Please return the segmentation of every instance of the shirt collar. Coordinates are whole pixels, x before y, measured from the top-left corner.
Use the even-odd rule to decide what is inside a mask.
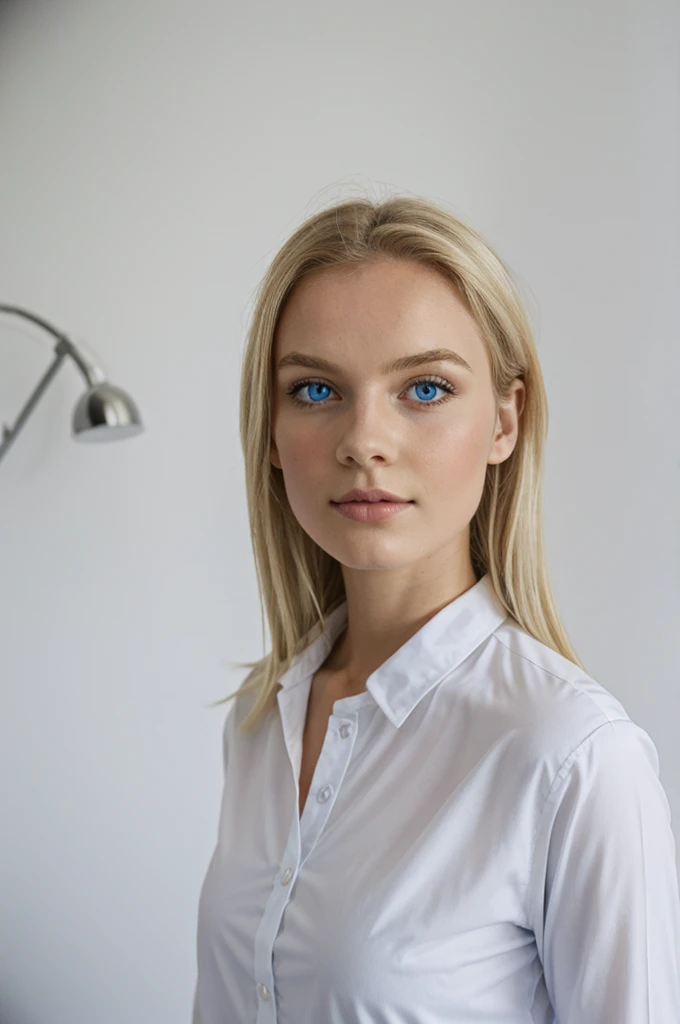
[[[367,678],[366,689],[395,726],[400,726],[422,697],[465,659],[509,616],[497,596],[487,572],[476,584],[443,607]],[[348,620],[347,600],[326,616],[324,631],[295,657],[278,681],[282,689],[288,690],[310,677],[323,664]],[[351,702],[366,695],[358,694],[342,699]]]

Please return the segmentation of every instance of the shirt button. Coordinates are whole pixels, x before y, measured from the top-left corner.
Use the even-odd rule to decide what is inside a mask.
[[[340,734],[342,738],[346,738],[350,735],[351,731],[351,726],[347,724],[343,724],[340,729]]]
[[[326,802],[330,797],[333,791],[331,786],[324,786],[319,792],[317,796],[318,802]]]
[[[293,874],[293,870],[289,867],[284,870],[281,876],[281,881],[284,885],[288,883]]]
[[[257,985],[260,996],[264,1000],[269,1000],[269,991],[266,985],[261,983]]]

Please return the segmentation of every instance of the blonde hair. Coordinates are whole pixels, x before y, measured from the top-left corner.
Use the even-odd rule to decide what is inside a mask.
[[[297,283],[320,269],[388,260],[415,261],[440,272],[467,302],[489,352],[493,390],[497,404],[508,399],[512,382],[519,377],[525,384],[525,397],[515,449],[504,462],[488,465],[481,501],[470,524],[470,556],[478,580],[487,573],[501,603],[524,630],[586,671],[570,643],[557,611],[547,566],[542,519],[542,469],[548,422],[547,397],[531,330],[511,274],[479,232],[435,204],[417,196],[394,196],[378,201],[361,197],[339,202],[309,217],[278,250],[256,292],[253,316],[243,357],[240,390],[240,434],[245,463],[247,502],[262,614],[268,621],[272,646],[270,653],[255,662],[231,662],[251,670],[237,691],[208,706],[215,707],[242,693],[257,695],[240,727],[244,732],[255,728],[275,705],[279,678],[294,659],[325,627],[325,617],[346,599],[341,565],[314,542],[298,523],[286,498],[282,472],[270,461],[274,335],[281,309]]]

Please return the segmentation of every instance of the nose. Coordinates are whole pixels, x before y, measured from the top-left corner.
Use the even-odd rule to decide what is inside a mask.
[[[338,421],[339,438],[337,446],[338,458],[342,461],[350,460],[361,465],[368,464],[371,460],[391,461],[395,456],[397,445],[396,429],[388,410],[381,403],[367,399],[348,410]]]

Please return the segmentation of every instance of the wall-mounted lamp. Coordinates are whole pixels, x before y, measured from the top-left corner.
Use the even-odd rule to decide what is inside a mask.
[[[137,435],[144,429],[139,412],[133,400],[121,389],[107,382],[103,371],[87,360],[69,338],[42,318],[22,308],[9,305],[0,305],[0,312],[15,313],[38,324],[59,340],[54,350],[55,358],[29,398],[12,428],[3,425],[0,443],[0,461],[5,454],[66,356],[70,356],[78,366],[89,385],[76,405],[72,418],[72,438],[82,442],[101,442],[117,440]]]

